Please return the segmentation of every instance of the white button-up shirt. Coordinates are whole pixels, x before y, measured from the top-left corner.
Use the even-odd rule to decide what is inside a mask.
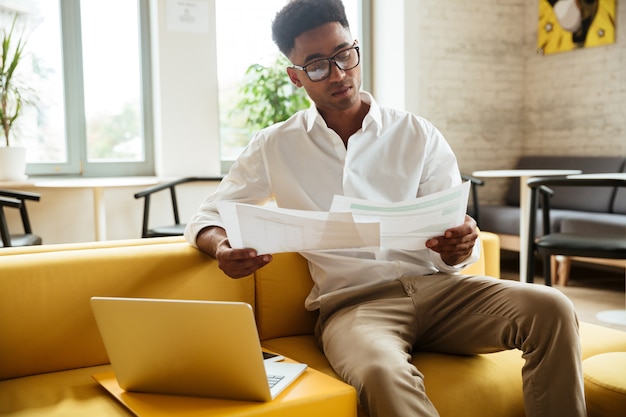
[[[274,197],[278,206],[292,209],[328,211],[334,195],[342,195],[380,202],[399,202],[430,194],[460,184],[461,180],[455,156],[440,132],[429,122],[407,112],[379,107],[370,94],[362,91],[361,98],[371,106],[360,129],[349,138],[347,149],[338,134],[330,129],[314,106],[307,110],[299,112],[286,121],[261,130],[253,139],[221,183],[216,192],[205,200],[187,225],[185,236],[188,242],[195,246],[197,234],[207,226],[223,226],[216,204],[220,199],[259,205]],[[454,273],[478,259],[478,244],[473,254],[463,265],[451,266],[445,264],[437,253],[428,249],[413,251],[390,250],[341,252],[307,252],[301,254],[308,259],[314,286],[306,301],[306,307],[311,310],[319,308],[319,299],[327,294],[390,281],[405,276],[421,276],[441,272]]]

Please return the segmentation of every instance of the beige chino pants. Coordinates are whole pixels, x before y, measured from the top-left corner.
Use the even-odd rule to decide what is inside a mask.
[[[335,371],[346,381],[356,388],[361,404],[371,417],[386,417],[439,416],[425,391],[422,373],[410,362],[413,350],[458,354],[478,354],[519,348],[525,361],[522,372],[526,415],[530,417],[579,417],[586,416],[577,318],[571,301],[556,289],[546,286],[494,279],[487,277],[437,274],[429,276],[408,278],[342,294],[322,297],[317,333],[318,340]]]

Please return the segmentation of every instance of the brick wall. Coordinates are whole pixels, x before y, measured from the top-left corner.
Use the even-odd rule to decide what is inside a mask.
[[[626,155],[626,35],[626,4],[617,4],[616,35],[616,44],[544,56],[532,53],[536,40],[536,8],[528,7],[526,15],[525,42],[527,46],[525,104],[524,118],[525,134],[523,145],[523,154],[560,155]]]
[[[613,45],[544,56],[536,55],[536,29],[538,0],[477,0],[462,2],[455,0],[411,0],[404,3],[405,48],[407,56],[405,65],[406,109],[430,119],[444,134],[457,155],[462,172],[468,173],[480,169],[511,169],[521,155],[589,155],[626,154],[626,35],[626,7],[617,8],[617,42]],[[481,203],[501,202],[509,180],[488,179],[488,186],[481,188]]]

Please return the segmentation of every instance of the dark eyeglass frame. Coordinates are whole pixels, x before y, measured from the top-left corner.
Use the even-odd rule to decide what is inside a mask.
[[[304,71],[309,79],[313,82],[317,82],[322,81],[330,77],[331,71],[332,69],[331,64],[334,63],[340,70],[344,71],[348,71],[357,67],[360,63],[360,48],[356,41],[355,41],[351,47],[341,50],[331,57],[318,59],[307,64],[303,66],[293,65],[292,64],[292,68]],[[328,72],[323,78],[313,80],[307,70],[307,66],[308,67],[317,63],[321,61],[329,61]],[[353,49],[357,52],[357,61],[355,65],[349,68],[342,68],[336,60],[337,56],[341,55],[341,54]]]

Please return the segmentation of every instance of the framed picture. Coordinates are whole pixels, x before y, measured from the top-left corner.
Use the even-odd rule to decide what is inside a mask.
[[[539,0],[538,36],[537,45],[537,54],[550,54],[578,49],[611,44],[615,43],[616,5],[616,0]]]

